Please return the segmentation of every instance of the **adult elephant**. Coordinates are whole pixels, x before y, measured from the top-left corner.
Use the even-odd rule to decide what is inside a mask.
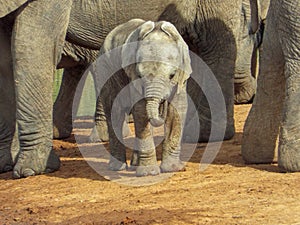
[[[242,146],[242,156],[247,163],[269,163],[273,162],[275,149],[277,148],[276,141],[279,134],[278,153],[278,165],[284,171],[300,171],[300,112],[299,108],[300,98],[300,45],[299,47],[300,39],[300,0],[271,0],[261,52],[257,94],[245,125]],[[257,1],[251,0],[252,7],[257,7]]]
[[[132,18],[141,18],[147,20],[164,20],[172,22],[183,36],[189,45],[190,49],[199,55],[210,67],[221,86],[226,104],[227,124],[224,139],[232,138],[234,131],[233,108],[233,79],[237,50],[237,42],[241,21],[242,0],[229,0],[223,1],[203,0],[185,1],[173,0],[167,1],[163,0],[147,1],[136,0],[126,1],[99,1],[83,0],[75,1],[67,0],[50,2],[45,0],[27,1],[16,1],[1,0],[0,23],[1,42],[0,47],[5,54],[1,54],[0,75],[1,85],[0,140],[0,149],[1,153],[0,166],[0,172],[10,170],[14,167],[14,177],[21,177],[54,171],[59,168],[59,161],[52,150],[52,87],[54,70],[60,59],[65,36],[70,43],[91,49],[100,49],[106,34],[117,25],[127,21]],[[199,141],[208,140],[210,135],[211,117],[208,103],[200,88],[192,88],[193,92],[189,93],[198,109],[201,127]],[[19,153],[14,164],[9,150],[14,150]],[[197,85],[190,79],[189,86]]]
[[[99,51],[72,44],[67,42],[66,49],[63,53],[63,60],[59,64],[58,68],[67,68],[64,72],[61,89],[54,105],[54,137],[59,139],[69,137],[72,131],[72,106],[74,94],[78,83],[89,64],[94,61]],[[258,32],[254,33],[249,32],[251,20],[251,15],[250,4],[248,0],[243,0],[240,18],[240,25],[237,43],[237,54],[234,75],[234,104],[241,104],[251,102],[256,92],[256,81],[258,64],[257,58],[259,57],[258,52],[258,48],[261,42],[263,27]],[[108,134],[105,115],[104,114],[101,98],[98,98],[95,116],[95,126],[91,134],[90,139],[91,142],[95,142],[108,141]],[[260,20],[264,22],[269,5],[269,0],[259,0],[258,15]],[[125,130],[124,135],[129,133],[127,128]],[[93,32],[99,32],[96,28]]]

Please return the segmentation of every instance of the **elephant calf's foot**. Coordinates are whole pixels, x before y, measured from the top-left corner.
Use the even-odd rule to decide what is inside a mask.
[[[107,125],[106,121],[99,121],[94,127],[90,135],[89,140],[92,143],[100,142],[104,142],[109,141],[109,137]]]
[[[165,173],[168,172],[175,172],[182,171],[186,170],[184,168],[184,164],[177,158],[173,158],[169,157],[169,158],[163,160],[160,166],[161,172]]]
[[[126,170],[127,168],[127,163],[125,162],[120,161],[112,157],[109,162],[109,170],[115,171],[119,171]]]
[[[53,150],[51,150],[49,154],[48,151],[40,151],[36,150],[34,151],[25,151],[21,152],[17,160],[17,162],[13,170],[13,177],[15,178],[19,178],[37,175],[40,174],[50,173],[55,171],[59,169],[60,165],[60,161],[58,156],[55,154]]]
[[[9,151],[0,151],[0,173],[4,173],[12,170],[13,168],[13,163],[11,155]]]
[[[133,171],[135,171],[138,166],[139,162],[138,155],[138,151],[133,151],[132,158],[131,156],[130,168],[129,166],[128,170]]]
[[[138,166],[136,170],[136,175],[140,177],[143,176],[145,176],[152,175],[152,176],[160,174],[160,169],[158,165],[149,165],[145,166]]]

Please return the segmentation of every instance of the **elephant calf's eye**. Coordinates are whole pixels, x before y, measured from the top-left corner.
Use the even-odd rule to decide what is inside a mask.
[[[176,73],[174,73],[170,75],[169,78],[170,80],[174,78],[175,74]]]

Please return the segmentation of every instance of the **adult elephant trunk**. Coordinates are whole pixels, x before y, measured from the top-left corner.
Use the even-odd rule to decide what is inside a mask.
[[[157,127],[161,126],[164,122],[166,117],[167,109],[167,101],[164,101],[164,104],[161,104],[163,101],[167,96],[162,95],[164,94],[166,90],[166,86],[165,85],[164,86],[162,81],[150,81],[150,83],[146,82],[145,87],[146,108],[147,115],[152,126]]]

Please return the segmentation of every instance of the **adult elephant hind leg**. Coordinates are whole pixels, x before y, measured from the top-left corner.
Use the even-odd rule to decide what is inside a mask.
[[[0,47],[1,51],[0,58],[0,173],[9,171],[13,169],[13,157],[11,153],[12,143],[13,145],[13,139],[15,128],[15,112],[16,108],[15,103],[15,92],[13,80],[13,74],[11,64],[12,60],[11,53],[10,42],[9,38],[3,30],[1,20],[0,22]]]
[[[77,111],[79,104],[79,99],[74,99],[76,90],[83,92],[81,87],[80,91],[77,86],[82,76],[86,69],[86,66],[82,66],[78,66],[64,69],[61,86],[60,87],[59,93],[53,107],[53,138],[60,139],[69,137],[71,135],[73,127],[72,124],[72,116],[73,110]],[[74,102],[74,107],[73,108],[73,103]]]
[[[277,31],[275,24],[275,17],[279,16],[275,14],[270,14],[268,18],[268,23],[263,42],[260,56],[260,66],[257,84],[257,92],[250,112],[246,121],[244,129],[241,149],[243,158],[246,163],[271,163],[274,159],[274,153],[276,146],[276,140],[278,136],[280,123],[282,114],[282,107],[284,96],[284,77],[283,73],[284,69],[284,60],[282,51],[278,37]]]
[[[17,17],[14,25],[12,41],[13,46],[12,49],[14,60],[14,72],[16,88],[17,111],[16,118],[18,127],[20,146],[20,152],[14,170],[13,176],[16,178],[25,177],[38,174],[52,172],[58,169],[60,165],[59,159],[52,150],[52,139],[53,135],[52,122],[52,88],[54,71],[61,52],[68,22],[72,0],[67,0],[51,2],[44,0],[38,1],[31,1],[20,13]]]
[[[300,49],[299,45],[300,39],[300,25],[298,22],[300,18],[300,13],[299,15],[300,7],[299,2],[295,1],[285,1],[279,8],[281,15],[277,18],[282,18],[279,23],[279,34],[284,54],[285,62],[285,77],[286,81],[284,102],[283,111],[283,119],[280,132],[279,142],[278,165],[283,171],[294,172],[300,171],[300,112],[299,108],[300,102]]]

